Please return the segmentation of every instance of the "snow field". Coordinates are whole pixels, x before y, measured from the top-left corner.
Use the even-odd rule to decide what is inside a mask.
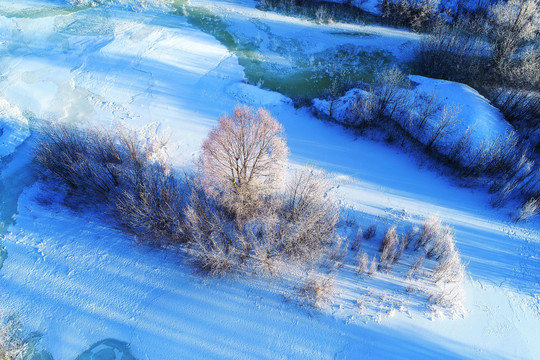
[[[388,290],[396,287],[397,276],[379,277],[364,282],[347,266],[336,279],[336,300],[321,311],[309,311],[283,299],[280,282],[252,279],[202,279],[181,263],[181,256],[133,246],[132,241],[115,230],[91,208],[74,212],[63,206],[61,189],[45,189],[40,182],[28,187],[18,199],[18,215],[1,242],[9,252],[0,274],[0,305],[20,312],[26,328],[43,332],[42,345],[58,360],[71,360],[98,340],[111,337],[129,343],[136,359],[222,358],[241,359],[266,358],[330,359],[379,358],[534,358],[540,351],[536,336],[540,331],[540,302],[539,293],[540,253],[538,222],[515,225],[504,214],[489,208],[486,193],[456,187],[451,181],[419,167],[412,158],[386,146],[353,137],[341,129],[318,121],[305,109],[295,109],[286,97],[243,83],[244,73],[235,56],[215,39],[194,28],[183,17],[132,12],[114,8],[90,8],[75,13],[47,16],[36,20],[0,17],[2,26],[2,74],[0,85],[1,113],[14,134],[0,139],[7,144],[2,153],[13,155],[9,168],[28,165],[31,155],[28,149],[15,147],[28,133],[27,126],[15,127],[31,119],[61,119],[82,124],[113,124],[120,121],[139,130],[145,126],[159,133],[171,133],[168,158],[179,168],[190,168],[203,140],[219,116],[240,103],[265,106],[284,125],[294,165],[310,164],[332,172],[342,204],[348,207],[359,224],[413,222],[434,214],[455,227],[457,246],[468,266],[469,277],[464,285],[467,315],[459,320],[428,319],[421,308],[399,311],[400,303],[407,308],[408,295]],[[311,43],[334,44],[323,34],[330,27],[316,26],[321,32],[312,31],[308,23],[278,15],[280,20],[272,31],[284,30],[283,36],[308,37]],[[251,16],[266,21],[262,13],[252,9],[253,2],[222,3],[240,20],[230,21],[238,27]],[[367,305],[367,317],[360,314],[355,300],[371,292],[367,299],[384,299]],[[413,34],[380,28],[381,39],[392,38],[391,32],[407,38]],[[108,20],[90,32],[84,18]],[[377,308],[386,309],[393,302],[396,310],[378,318]],[[486,116],[490,109],[475,102],[473,109]],[[13,180],[12,173],[3,167],[0,178]],[[22,7],[2,0],[0,9]],[[299,33],[277,25],[291,22]]]

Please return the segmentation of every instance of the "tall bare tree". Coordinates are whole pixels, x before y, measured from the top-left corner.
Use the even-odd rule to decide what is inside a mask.
[[[230,115],[225,115],[220,118],[218,127],[212,130],[203,144],[201,157],[198,165],[205,184],[212,193],[219,196],[223,202],[237,218],[247,216],[256,206],[261,197],[275,191],[285,174],[288,153],[282,125],[273,118],[268,111],[261,108],[255,111],[245,106],[237,106]]]

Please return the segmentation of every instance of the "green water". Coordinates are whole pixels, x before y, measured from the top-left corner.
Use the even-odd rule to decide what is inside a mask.
[[[397,63],[396,59],[387,51],[380,51],[368,52],[351,45],[342,45],[330,50],[312,54],[306,54],[298,40],[279,36],[271,34],[269,29],[261,22],[257,20],[250,20],[258,29],[270,37],[272,46],[271,51],[279,56],[280,62],[261,51],[259,39],[233,33],[226,21],[220,16],[205,8],[189,6],[184,1],[177,1],[175,5],[177,15],[186,16],[189,23],[206,33],[210,34],[223,44],[230,51],[235,53],[249,83],[257,85],[267,89],[279,92],[300,102],[320,96],[337,83],[343,87],[359,82],[372,82],[377,71],[386,66]],[[371,36],[368,34],[357,32],[337,32],[332,34],[338,36]]]

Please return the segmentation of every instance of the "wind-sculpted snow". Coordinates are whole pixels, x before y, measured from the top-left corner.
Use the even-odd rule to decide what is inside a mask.
[[[290,358],[299,359],[394,359],[533,358],[540,353],[540,300],[538,296],[540,253],[538,222],[514,224],[503,211],[490,209],[485,192],[455,186],[450,180],[418,166],[414,159],[385,144],[354,138],[342,129],[317,120],[305,109],[295,109],[288,98],[245,83],[237,57],[217,40],[188,23],[185,17],[160,12],[130,11],[168,7],[167,1],[120,1],[79,2],[77,12],[40,14],[39,18],[0,16],[1,66],[0,109],[12,128],[20,116],[36,122],[58,119],[76,124],[114,124],[121,121],[136,129],[159,122],[153,129],[170,135],[168,153],[177,168],[191,168],[204,139],[221,114],[231,111],[239,103],[264,106],[283,124],[294,164],[312,164],[333,172],[343,204],[365,217],[363,226],[372,221],[382,227],[405,221],[413,222],[434,214],[456,229],[456,245],[468,265],[465,285],[467,315],[463,319],[430,321],[424,316],[425,302],[409,304],[411,297],[391,290],[397,286],[381,276],[362,280],[352,270],[337,280],[337,301],[322,312],[309,312],[273,291],[278,285],[272,281],[247,279],[201,280],[173,254],[132,246],[132,240],[114,229],[92,209],[72,211],[63,205],[62,190],[45,188],[41,182],[27,188],[17,202],[18,193],[31,176],[31,140],[25,140],[2,170],[2,211],[8,208],[10,229],[0,242],[10,253],[0,272],[0,306],[20,312],[25,329],[43,332],[42,345],[58,360],[70,360],[101,340],[111,337],[128,343],[134,356],[141,360]],[[359,47],[390,49],[400,59],[420,35],[383,27],[325,26],[257,11],[249,1],[218,2],[208,6],[221,10],[226,7],[233,26],[265,42],[269,46],[284,37],[302,42],[300,50],[317,44],[320,52],[351,41]],[[372,307],[384,309],[392,302],[401,302],[406,311],[395,308],[379,319],[361,317],[355,301],[371,292],[384,300],[375,300]],[[495,123],[482,121],[489,105],[470,107],[470,119],[490,129]],[[0,9],[35,7],[35,0],[0,0]],[[374,36],[331,35],[335,31],[372,31]],[[280,38],[267,36],[265,22]],[[12,153],[14,141],[1,151]],[[456,95],[451,87],[446,94]]]

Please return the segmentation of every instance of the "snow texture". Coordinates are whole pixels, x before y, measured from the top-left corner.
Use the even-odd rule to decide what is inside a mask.
[[[397,286],[390,277],[363,283],[347,268],[337,280],[336,301],[321,312],[308,311],[281,297],[278,285],[263,279],[202,279],[181,263],[181,256],[134,246],[130,238],[116,231],[92,209],[70,210],[62,205],[63,190],[46,188],[40,181],[26,188],[18,200],[16,219],[0,242],[9,251],[0,273],[0,306],[20,313],[26,329],[43,332],[42,346],[58,360],[70,360],[106,337],[128,343],[135,358],[143,360],[288,358],[308,359],[384,359],[535,358],[540,352],[537,336],[540,331],[540,236],[538,221],[516,225],[502,211],[490,209],[485,192],[457,187],[450,180],[418,166],[414,159],[382,144],[354,138],[342,129],[317,120],[305,109],[295,109],[287,98],[244,83],[244,73],[235,55],[212,37],[191,26],[184,17],[160,12],[133,12],[123,7],[64,8],[59,1],[0,1],[0,69],[0,112],[2,120],[1,154],[13,158],[1,172],[3,199],[13,196],[18,185],[11,182],[14,167],[30,168],[31,152],[19,143],[29,135],[28,122],[59,119],[77,124],[113,124],[121,121],[139,130],[148,125],[156,132],[170,133],[169,158],[177,168],[191,168],[202,142],[221,114],[231,111],[238,102],[265,106],[284,125],[294,165],[312,164],[331,172],[342,204],[361,219],[390,223],[404,220],[416,222],[434,213],[456,228],[457,246],[469,268],[465,287],[467,315],[457,320],[430,320],[420,308],[408,306],[405,293],[397,297],[407,310],[390,312],[381,318],[369,320],[359,314],[355,300],[371,285],[376,292]],[[296,39],[304,37],[324,49],[337,45],[324,33],[333,28],[302,21],[255,10],[251,1],[204,3],[210,9],[230,9],[222,15],[251,33],[251,21],[241,20],[254,18],[275,23],[271,30]],[[436,86],[446,98],[469,106],[467,121],[499,133],[505,126],[493,109],[479,95],[463,85],[413,77],[426,92]],[[365,47],[382,44],[398,55],[404,52],[392,45],[418,37],[400,30],[370,27],[365,30],[377,32],[377,39],[366,39]]]

